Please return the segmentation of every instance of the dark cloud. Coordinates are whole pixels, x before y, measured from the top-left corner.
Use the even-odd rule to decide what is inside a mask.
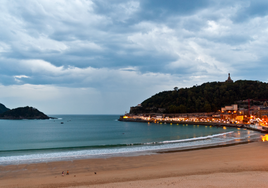
[[[268,39],[267,34],[267,18],[268,2],[259,0],[254,1],[244,0],[233,1],[229,0],[214,1],[210,0],[170,0],[166,1],[158,0],[95,0],[61,1],[31,0],[27,1],[3,0],[0,9],[0,89],[6,92],[0,92],[0,98],[13,103],[22,101],[27,103],[31,102],[47,108],[48,112],[57,113],[63,113],[62,108],[69,109],[84,109],[80,113],[120,113],[129,110],[129,106],[138,104],[144,99],[160,91],[172,89],[176,86],[181,87],[187,87],[209,81],[225,80],[227,73],[231,72],[234,79],[250,79],[267,81],[266,74],[268,60],[266,51]],[[74,101],[71,106],[65,101]],[[67,109],[64,113],[74,113]],[[97,112],[95,106],[99,107]]]
[[[241,1],[242,3],[242,7],[238,10],[236,15],[234,15],[233,20],[236,22],[243,22],[251,19],[257,17],[263,17],[268,15],[268,3],[267,1],[259,0],[249,0],[247,1]]]
[[[166,1],[158,0],[154,0],[132,1],[139,3],[139,7],[135,13],[129,15],[123,14],[119,19],[115,13],[115,11],[121,12],[122,8],[121,4],[126,3],[126,1],[118,0],[106,1],[100,0],[96,0],[98,1],[94,1],[95,5],[95,12],[101,15],[105,15],[112,19],[113,19],[113,25],[109,25],[110,29],[116,31],[119,27],[122,31],[120,32],[129,32],[125,28],[134,24],[138,24],[141,20],[144,21],[149,21],[168,24],[168,20],[172,19],[172,17],[185,16],[191,15],[212,5],[214,2],[210,0],[198,0],[200,1],[190,0],[186,1],[182,0],[172,0]],[[133,8],[133,4],[126,4],[125,6],[129,8],[129,9]],[[174,23],[169,25],[171,26],[175,24]],[[116,25],[116,27],[113,26]]]
[[[145,1],[141,1],[142,9],[144,11],[143,15],[147,15],[150,17],[166,16],[171,14],[180,15],[188,15],[196,13],[198,11],[207,7],[211,4],[211,0],[198,0],[200,1],[190,0],[186,1],[182,0],[171,0],[167,1],[157,0],[143,0]]]
[[[207,24],[206,23],[203,19],[199,18],[185,18],[183,21],[182,27],[187,30],[193,32],[199,31],[204,28]]]
[[[91,2],[82,0],[78,2],[56,4],[43,1],[27,1],[23,5],[18,1],[12,1],[11,5],[6,6],[7,10],[2,18],[10,18],[10,20],[4,20],[6,25],[1,32],[0,39],[4,46],[2,52],[0,42],[0,54],[3,59],[15,61],[30,60],[42,60],[48,62],[56,67],[65,67],[72,66],[81,69],[85,69],[89,67],[97,69],[120,69],[128,67],[135,67],[142,75],[148,72],[179,75],[189,75],[192,70],[194,75],[202,72],[202,74],[210,74],[209,67],[219,70],[221,65],[226,64],[227,69],[233,67],[237,58],[246,53],[242,45],[248,45],[247,48],[254,48],[251,43],[259,40],[252,36],[262,30],[262,28],[245,30],[248,26],[244,26],[242,22],[237,23],[231,21],[246,21],[258,16],[262,17],[266,15],[268,3],[261,1],[218,1],[202,0],[196,1],[192,0],[186,1],[182,0],[176,1],[149,0],[137,1],[114,0],[108,1],[100,0]],[[46,75],[37,76],[34,72],[13,70],[9,68],[5,75],[9,74],[12,81],[4,81],[2,77],[2,83],[9,84],[29,83],[34,84],[54,84],[58,85],[72,82],[80,86],[84,85],[83,79],[77,80],[72,77],[61,77]],[[17,75],[26,75],[30,78],[21,78],[19,83],[13,77]],[[237,57],[231,58],[228,54],[231,50]],[[264,56],[257,51],[251,51],[257,56]],[[203,59],[201,64],[197,59]],[[211,21],[215,25],[208,25]],[[195,70],[195,65],[200,68]]]

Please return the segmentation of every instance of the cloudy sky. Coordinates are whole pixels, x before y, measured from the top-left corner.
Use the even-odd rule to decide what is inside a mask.
[[[227,80],[227,75],[230,71],[233,80],[246,79],[267,82],[268,58],[268,1],[262,0],[126,0],[0,0],[0,102],[11,108],[28,105],[33,106],[48,114],[122,114],[129,110],[129,106],[134,106],[158,92],[165,90],[171,90],[175,87],[189,87],[206,82]]]

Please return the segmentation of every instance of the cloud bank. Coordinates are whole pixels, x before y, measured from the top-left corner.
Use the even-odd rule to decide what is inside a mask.
[[[231,73],[233,79],[249,79],[267,81],[266,72],[268,55],[266,51],[268,40],[268,3],[260,0],[217,1],[205,0],[196,1],[128,0],[113,0],[109,1],[101,0],[54,1],[40,0],[17,1],[13,0],[2,0],[0,4],[0,86],[8,92],[0,95],[1,102],[16,106],[13,101],[27,104],[32,103],[40,106],[50,113],[122,113],[128,110],[129,106],[136,104],[156,93],[165,90],[170,90],[174,87],[188,87],[210,81],[222,81],[226,79],[227,73]],[[62,105],[69,100],[75,100],[64,111],[59,108],[50,109],[48,104],[54,105],[56,101]],[[43,96],[38,101],[33,95]],[[21,93],[20,97],[13,93]],[[46,97],[40,94],[46,92]],[[81,110],[73,106],[79,106]]]

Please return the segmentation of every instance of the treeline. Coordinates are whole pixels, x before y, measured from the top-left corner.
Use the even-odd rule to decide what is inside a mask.
[[[251,99],[260,100],[264,100],[268,99],[268,84],[258,81],[254,81],[240,80],[233,83],[223,82],[217,82],[205,83],[199,86],[194,86],[190,88],[184,88],[178,89],[176,88],[172,91],[167,91],[161,92],[149,98],[142,102],[142,107],[137,111],[150,112],[159,112],[159,108],[165,113],[182,113],[205,112],[210,112],[219,110],[226,105],[230,105],[242,100]]]
[[[1,113],[0,114],[0,119],[49,119],[49,117],[42,112],[41,112],[35,108],[27,106],[25,107],[21,107],[10,110],[6,110],[5,112]]]
[[[8,108],[4,105],[0,103],[0,114],[4,113],[5,112],[11,110]]]

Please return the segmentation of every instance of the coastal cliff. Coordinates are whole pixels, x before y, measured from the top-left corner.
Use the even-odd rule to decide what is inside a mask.
[[[27,106],[25,107],[21,107],[10,110],[5,111],[5,112],[0,114],[0,119],[20,120],[21,119],[49,119],[49,117],[42,112],[41,112],[35,108]]]

